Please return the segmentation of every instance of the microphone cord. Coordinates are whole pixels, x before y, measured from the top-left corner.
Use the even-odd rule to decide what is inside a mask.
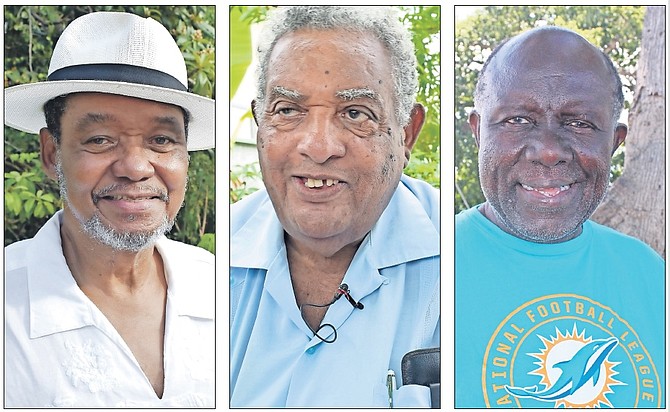
[[[321,324],[316,330],[312,329],[312,328],[306,320],[304,315],[303,310],[305,306],[309,306],[319,308],[327,307],[333,304],[338,299],[333,299],[332,301],[326,304],[322,304],[322,305],[307,303],[300,305],[300,312],[301,316],[305,322],[312,333],[318,338],[325,343],[333,343],[337,338],[337,333],[336,329],[333,325],[329,323]],[[319,335],[319,331],[327,327],[332,328],[332,333],[334,333],[332,339],[326,339]]]
[[[303,311],[306,306],[321,308],[327,307],[334,304],[343,294],[353,307],[362,310],[364,307],[363,303],[357,302],[350,296],[348,286],[345,282],[338,287],[338,288],[333,298],[329,303],[323,304],[319,304],[305,303],[300,305],[299,308],[301,316],[312,333],[324,343],[333,343],[337,338],[337,331],[333,324],[328,323],[322,324],[315,331],[306,320]],[[333,337],[330,339],[323,338],[319,333],[324,328],[330,328],[332,331]]]

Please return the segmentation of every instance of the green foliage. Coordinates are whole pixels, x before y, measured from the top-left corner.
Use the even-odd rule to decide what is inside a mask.
[[[215,252],[215,234],[213,233],[205,233],[201,238],[197,246],[207,250],[214,254]]]
[[[261,178],[261,174],[259,166],[257,162],[233,167],[230,173],[230,188],[229,201],[231,205],[244,197],[258,190],[257,188],[252,186],[251,183],[255,181],[259,181]]]
[[[42,224],[60,207],[60,200],[53,194],[58,192],[58,186],[46,177],[40,166],[39,153],[35,152],[13,153],[5,158],[5,188],[4,192],[5,212],[5,244],[8,244],[8,234],[14,239],[20,239],[28,237],[27,228],[22,222],[33,220]]]
[[[4,6],[5,29],[4,46],[4,87],[45,80],[53,47],[65,27],[75,18],[94,11],[124,11],[158,20],[170,31],[183,53],[189,77],[189,88],[192,92],[215,99],[215,56],[214,49],[215,27],[215,7],[209,6]],[[39,158],[39,142],[36,136],[4,127],[5,157],[5,245],[21,239],[32,237],[43,224],[60,206],[57,184],[46,177],[41,168]],[[192,152],[189,170],[189,187],[184,206],[178,215],[176,224],[169,237],[192,244],[202,242],[213,245],[213,235],[215,224],[214,168],[215,160],[215,150]],[[212,241],[203,241],[206,236]]]
[[[185,196],[184,205],[179,214],[170,236],[173,239],[192,244],[197,244],[206,233],[214,233],[215,217],[215,177],[213,172],[215,164],[215,151],[210,149],[191,153],[188,175],[188,189]]]
[[[645,7],[629,6],[488,6],[466,20],[457,23],[455,30],[455,181],[455,212],[460,211],[484,201],[478,177],[477,149],[466,118],[474,106],[473,94],[479,70],[496,45],[505,39],[542,24],[557,25],[574,30],[602,49],[613,61],[622,79],[627,109],[630,105],[635,79],[635,73]],[[623,166],[623,152],[618,151],[613,160],[611,174],[612,180],[620,175]]]
[[[410,163],[405,170],[406,174],[425,181],[436,187],[440,188],[440,93],[441,85],[440,78],[441,56],[439,49],[440,21],[440,6],[414,6],[401,8],[404,13],[402,19],[403,23],[410,28],[417,58],[417,67],[419,75],[419,89],[417,95],[417,101],[426,107],[426,119],[422,130],[411,157]]]
[[[440,60],[439,44],[440,24],[440,6],[413,6],[411,7],[400,7],[402,22],[410,29],[418,60],[419,82],[417,101],[425,106],[427,110],[425,123],[413,152],[411,160],[404,172],[409,175],[424,180],[436,187],[440,187]],[[245,40],[250,24],[264,20],[270,6],[236,6],[231,8],[231,55],[240,57],[231,62],[231,98],[233,92],[232,87],[239,85],[245,72],[232,64],[238,64],[251,53]],[[247,185],[251,181],[260,177],[257,165],[253,164],[231,171],[230,203],[233,203],[256,189]],[[244,40],[238,43],[237,36]]]
[[[252,58],[251,41],[251,34],[249,26],[241,21],[243,7],[230,7],[230,37],[235,40],[236,47],[231,47],[230,56],[230,100],[234,96],[250,63]]]

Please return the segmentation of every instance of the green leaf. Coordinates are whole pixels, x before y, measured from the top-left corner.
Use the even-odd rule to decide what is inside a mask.
[[[30,215],[35,204],[35,200],[33,197],[32,199],[28,199],[24,204],[23,208],[26,213],[26,214]]]
[[[5,203],[6,209],[10,211],[14,216],[19,216],[21,209],[21,202],[17,195],[13,193],[9,193],[5,192]]]
[[[46,211],[43,204],[38,202],[33,213],[35,217],[43,217],[46,215]]]
[[[54,195],[50,193],[44,193],[40,198],[41,200],[45,202],[54,203],[55,201],[56,200]]]
[[[43,203],[43,204],[47,211],[49,215],[53,215],[55,212],[55,208],[53,203]]]

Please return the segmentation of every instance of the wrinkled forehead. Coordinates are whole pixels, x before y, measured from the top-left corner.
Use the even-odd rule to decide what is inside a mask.
[[[284,34],[276,43],[271,53],[267,72],[268,84],[274,79],[289,77],[301,82],[300,72],[318,68],[322,69],[324,75],[341,75],[353,78],[366,79],[378,85],[392,85],[390,54],[379,39],[369,32],[351,31],[340,29],[324,29],[304,28]]]

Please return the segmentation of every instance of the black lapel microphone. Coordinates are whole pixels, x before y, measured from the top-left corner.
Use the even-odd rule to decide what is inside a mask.
[[[362,310],[365,306],[360,302],[356,302],[350,295],[348,286],[345,282],[339,286],[334,298],[337,300],[343,295],[344,295],[351,305],[355,308]]]

